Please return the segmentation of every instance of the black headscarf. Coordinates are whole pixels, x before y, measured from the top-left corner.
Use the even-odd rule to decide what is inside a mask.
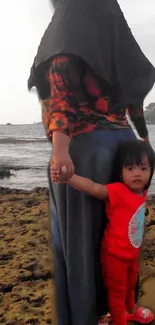
[[[48,88],[47,81],[44,80],[44,70],[48,67],[48,63],[52,56],[64,53],[78,56],[88,63],[94,70],[98,76],[112,86],[118,93],[122,101],[128,104],[131,103],[142,102],[153,86],[155,79],[155,69],[145,56],[134,38],[117,1],[113,0],[54,0],[55,4],[55,12],[53,18],[44,34],[38,49],[31,72],[28,84],[29,89],[34,86],[42,88]]]

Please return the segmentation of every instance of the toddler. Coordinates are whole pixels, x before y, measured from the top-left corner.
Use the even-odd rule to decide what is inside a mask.
[[[98,184],[89,179],[80,176],[75,174],[69,179],[68,183],[76,189],[84,192],[98,199],[105,201],[108,222],[102,239],[100,256],[103,275],[108,294],[109,310],[111,314],[113,324],[118,325],[126,325],[127,321],[133,321],[141,322],[142,313],[146,312],[146,323],[151,322],[154,317],[153,313],[148,310],[135,305],[134,291],[138,275],[138,261],[140,249],[143,239],[145,216],[145,204],[147,196],[147,191],[150,185],[154,170],[155,162],[155,154],[148,143],[137,140],[136,141],[126,142],[122,143],[117,150],[116,157],[114,164],[114,171],[113,178],[115,182],[107,185]],[[59,183],[59,174],[52,166],[51,174],[52,180]],[[67,169],[64,165],[62,169],[65,175]]]

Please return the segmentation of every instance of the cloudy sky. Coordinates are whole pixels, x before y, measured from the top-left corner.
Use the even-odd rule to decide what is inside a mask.
[[[0,124],[9,122],[14,123],[32,123],[41,120],[41,111],[37,96],[33,93],[28,93],[27,88],[27,80],[32,62],[42,35],[50,20],[52,15],[52,10],[48,0],[7,0],[3,1],[1,0],[0,3],[0,84]],[[155,66],[155,0],[118,0],[133,32],[142,49]],[[151,101],[155,101],[155,86],[147,98],[145,104],[147,104]]]

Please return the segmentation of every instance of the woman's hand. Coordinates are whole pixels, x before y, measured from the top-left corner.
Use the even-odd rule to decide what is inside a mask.
[[[146,137],[142,139],[142,140],[148,143],[148,144],[151,148],[155,156],[155,152],[150,142],[149,137],[149,136]]]
[[[150,143],[149,138],[149,136],[145,137],[142,139],[142,140],[146,142]]]
[[[60,179],[59,176],[59,172],[57,171],[51,161],[50,170],[50,176],[53,182],[57,183],[57,184],[61,183],[59,179]]]
[[[51,167],[50,169],[51,173],[50,174],[53,181],[61,183],[66,182],[73,176],[74,172],[74,166],[70,156],[68,152],[68,149],[67,151],[65,147],[64,149],[60,149],[58,150],[54,149],[53,152],[51,160]],[[55,171],[55,173],[51,172],[53,171]],[[56,175],[56,179],[55,177],[54,175]]]

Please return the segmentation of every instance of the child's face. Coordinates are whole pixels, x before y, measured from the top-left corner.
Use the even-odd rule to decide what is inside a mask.
[[[151,170],[148,159],[146,156],[142,159],[142,161],[140,165],[130,165],[123,167],[122,176],[123,183],[134,192],[138,193],[142,193],[144,189],[144,188],[148,181],[150,177]]]

